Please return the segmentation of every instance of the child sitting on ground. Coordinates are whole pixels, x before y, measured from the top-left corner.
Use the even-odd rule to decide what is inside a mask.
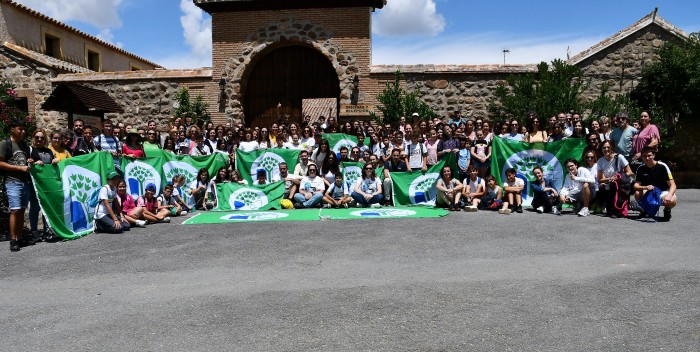
[[[516,171],[514,168],[510,168],[505,171],[507,180],[503,183],[504,202],[505,201],[512,205],[511,210],[518,213],[522,213],[522,192],[524,188],[524,181],[521,179],[516,177]]]
[[[494,210],[498,209],[499,214],[510,214],[512,209],[509,209],[509,203],[502,200],[502,189],[496,184],[496,180],[491,174],[486,177],[486,193],[481,199],[479,203],[479,208],[483,210]]]
[[[157,200],[159,208],[167,209],[169,212],[169,216],[177,216],[186,215],[188,211],[183,211],[182,208],[173,195],[173,191],[174,187],[171,185],[166,185],[163,190],[162,194],[158,196]]]
[[[348,208],[349,204],[352,200],[347,185],[343,180],[343,174],[338,172],[339,173],[335,173],[335,182],[330,185],[323,198],[325,208],[339,208],[341,207]]]

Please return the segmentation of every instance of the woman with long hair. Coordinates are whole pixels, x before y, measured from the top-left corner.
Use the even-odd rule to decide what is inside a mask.
[[[333,152],[330,149],[328,140],[322,139],[317,149],[316,147],[311,154],[310,160],[316,164],[319,165],[323,164],[328,154]]]
[[[357,202],[358,206],[370,207],[381,207],[381,204],[384,198],[382,191],[382,182],[377,177],[374,168],[371,164],[365,164],[362,170],[362,177],[357,182],[353,189],[351,196]]]
[[[632,177],[633,173],[626,158],[616,153],[613,144],[611,140],[607,140],[602,143],[601,147],[603,155],[597,162],[598,172],[599,189],[600,195],[605,202],[607,216],[614,218],[623,216],[624,209],[621,211],[616,209],[615,202],[617,192],[625,193],[629,190],[622,189],[629,184],[630,177]]]
[[[117,185],[117,197],[119,198],[114,201],[119,203],[122,213],[129,224],[133,226],[145,227],[146,223],[144,219],[144,208],[136,205],[136,203],[131,195],[126,190],[126,183],[124,180],[120,180]]]
[[[260,128],[260,132],[257,139],[259,145],[258,149],[268,149],[273,147],[273,145],[270,140],[269,131],[267,127]]]
[[[579,120],[579,121],[574,122],[573,131],[571,137],[572,138],[585,138],[586,136],[586,131],[583,122]]]
[[[601,127],[600,128],[601,139],[602,141],[609,140],[610,138],[610,133],[612,132],[611,119],[605,116],[601,118],[600,123]]]
[[[190,184],[188,192],[189,192],[190,198],[193,201],[191,205],[198,210],[208,210],[204,201],[205,196],[210,179],[209,177],[209,173],[207,168],[201,168],[198,172],[196,179]]]
[[[320,164],[322,165],[321,170],[321,174],[324,178],[328,184],[332,184],[335,180],[335,173],[340,172],[340,165],[336,154],[332,152],[327,153],[325,160]]]
[[[532,143],[541,143],[546,142],[548,137],[546,131],[544,130],[540,120],[538,117],[534,117],[531,121],[530,131],[527,136],[527,142]]]
[[[253,139],[253,134],[251,129],[248,127],[245,131],[244,136],[244,140],[240,141],[239,146],[240,150],[244,152],[251,152],[259,149],[259,145],[257,141]]]

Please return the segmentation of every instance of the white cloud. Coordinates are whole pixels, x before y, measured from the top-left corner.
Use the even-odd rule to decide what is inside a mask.
[[[167,68],[187,68],[210,67],[212,63],[212,29],[211,18],[205,18],[205,14],[202,10],[195,6],[191,0],[180,0],[180,8],[183,13],[180,20],[183,30],[184,41],[191,50],[189,53],[180,53],[156,60],[162,65]]]
[[[373,16],[373,33],[385,36],[433,36],[439,34],[444,30],[446,22],[444,17],[437,10],[434,0],[390,0],[384,8]]]
[[[506,36],[502,33],[484,33],[477,35],[456,34],[420,40],[392,40],[373,41],[372,64],[503,64],[503,49],[511,50],[506,55],[506,64],[527,64],[538,63],[542,61],[549,62],[555,58],[566,59],[567,49],[569,46],[571,57],[599,42],[606,37],[595,37],[556,36],[552,37],[541,36],[526,38],[513,39]]]
[[[114,42],[114,35],[111,30],[111,29],[106,28],[101,30],[100,31],[96,36],[98,38],[119,48],[123,48],[123,43],[121,42]]]
[[[95,26],[99,28],[116,28],[121,26],[122,22],[118,15],[117,9],[123,0],[53,0],[49,1],[45,0],[14,0],[17,2],[39,12],[62,22],[73,20],[84,22]]]

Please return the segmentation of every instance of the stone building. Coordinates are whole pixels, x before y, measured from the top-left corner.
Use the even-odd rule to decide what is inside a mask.
[[[38,109],[54,87],[62,83],[81,84],[107,92],[122,108],[123,112],[108,116],[136,125],[151,119],[157,119],[164,130],[172,113],[175,94],[183,85],[189,87],[194,95],[203,94],[215,123],[238,122],[257,125],[269,123],[283,113],[296,117],[302,114],[302,101],[311,98],[337,99],[337,104],[376,104],[376,96],[399,69],[406,77],[405,88],[414,91],[438,113],[444,115],[456,110],[467,116],[487,116],[487,107],[496,87],[510,75],[534,72],[536,65],[371,65],[371,14],[385,6],[385,0],[193,0],[196,5],[212,15],[213,67],[184,70],[165,70],[157,65],[8,0],[0,0],[0,78],[18,85],[21,94],[30,99],[29,108],[48,126],[60,126],[68,122],[65,114],[45,112]],[[581,67],[594,83],[585,96],[591,98],[597,95],[601,84],[607,82],[613,92],[630,90],[636,83],[643,66],[654,59],[653,51],[667,41],[688,37],[685,33],[659,17],[655,11],[618,33],[569,59],[569,63]]]

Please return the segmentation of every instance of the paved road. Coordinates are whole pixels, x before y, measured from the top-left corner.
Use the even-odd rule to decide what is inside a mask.
[[[137,229],[126,235],[92,235],[76,241],[37,245],[12,254],[7,247],[0,250],[0,351],[346,351],[365,350],[474,351],[700,351],[700,291],[699,190],[683,190],[672,222],[664,224],[602,218],[526,214],[458,213],[442,219],[290,222],[246,224],[181,226],[176,223]]]

